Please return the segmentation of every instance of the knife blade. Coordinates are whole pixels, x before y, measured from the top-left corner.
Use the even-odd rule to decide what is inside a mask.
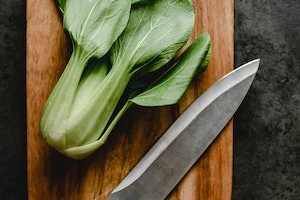
[[[219,80],[214,84],[189,106],[169,128],[138,163],[112,192],[109,196],[107,200],[130,200],[134,199],[143,200],[156,200],[165,199],[172,190],[179,182],[214,140],[230,120],[248,92],[259,66],[260,59],[256,59],[242,66],[237,68]]]

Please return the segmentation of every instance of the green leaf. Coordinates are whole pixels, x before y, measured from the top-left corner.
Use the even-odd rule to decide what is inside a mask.
[[[133,5],[127,27],[112,47],[111,56],[112,65],[127,65],[131,73],[133,74],[137,71],[153,71],[159,68],[169,61],[186,42],[190,36],[194,23],[194,10],[192,4],[187,0],[155,0],[142,4]]]
[[[57,4],[57,6],[60,10],[63,14],[64,13],[66,2],[66,0],[56,0]]]
[[[89,55],[91,57],[95,57],[99,58],[106,54],[111,47],[114,42],[124,29],[127,23],[129,16],[131,4],[131,0],[67,0],[64,9],[64,26],[69,32],[73,42]]]
[[[209,62],[212,52],[212,47],[211,45],[206,56],[202,64],[201,63],[202,68],[199,69],[202,69],[208,66]]]
[[[196,74],[200,71],[204,70],[206,66],[202,64],[207,61],[210,53],[211,45],[210,38],[208,34],[204,33],[196,40],[186,50],[179,58],[179,59],[169,71],[147,90],[130,100],[132,102],[138,105],[145,106],[156,106],[169,105],[177,103],[183,95],[194,76]]]
[[[151,0],[131,0],[131,2],[132,4],[145,3],[149,2]]]
[[[61,12],[64,13],[65,8],[66,0],[55,0],[57,1],[57,5]],[[132,5],[133,4],[140,3],[144,3],[150,0],[131,0]]]
[[[106,57],[104,57],[100,59],[91,59],[84,71],[77,88],[76,94],[73,101],[72,110],[81,110],[82,105],[90,100],[94,94],[94,93],[101,84],[102,82],[105,78],[110,68]]]

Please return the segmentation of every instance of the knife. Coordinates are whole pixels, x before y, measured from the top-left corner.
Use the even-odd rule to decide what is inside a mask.
[[[169,128],[138,163],[112,192],[107,200],[163,200],[179,182],[224,128],[236,111],[247,93],[257,72],[260,60],[256,59],[242,66],[237,68],[223,77],[214,84],[189,106]]]

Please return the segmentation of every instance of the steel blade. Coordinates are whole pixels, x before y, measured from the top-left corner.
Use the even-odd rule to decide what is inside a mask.
[[[234,70],[219,80],[190,105],[188,108],[170,127],[125,178],[113,191],[108,199],[111,200],[130,200],[134,199],[145,200],[156,200],[165,199],[167,196],[204,152],[226,125],[240,105],[248,91],[251,85],[259,65],[259,60],[257,59],[246,64]]]

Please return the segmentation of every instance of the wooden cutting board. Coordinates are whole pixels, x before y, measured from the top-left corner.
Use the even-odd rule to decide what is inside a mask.
[[[233,0],[226,0],[222,1],[216,0],[194,0],[197,17],[192,39],[206,30],[211,36],[213,47],[213,55],[207,71],[195,79],[178,105],[155,108],[132,107],[122,119],[113,132],[105,145],[94,154],[86,159],[79,161],[72,160],[61,155],[47,145],[40,136],[39,127],[39,121],[43,105],[63,70],[70,52],[69,42],[63,31],[60,17],[53,0],[27,0],[27,96],[27,153],[28,175],[28,194],[29,200],[96,200],[105,199],[113,189],[178,116],[205,90],[221,77],[233,69],[233,36],[234,4]],[[202,199],[227,200],[231,199],[232,181],[232,121],[221,134],[174,190],[169,195],[168,199],[175,200],[198,200]]]

